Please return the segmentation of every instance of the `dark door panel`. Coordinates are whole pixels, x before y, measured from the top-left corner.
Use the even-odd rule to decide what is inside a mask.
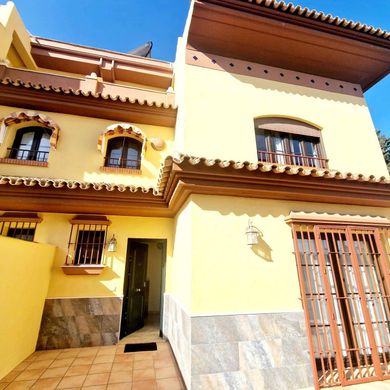
[[[124,287],[124,299],[122,319],[121,330],[121,338],[143,327],[144,325],[145,288],[147,267],[148,245],[134,241],[129,241],[129,248],[128,253]]]

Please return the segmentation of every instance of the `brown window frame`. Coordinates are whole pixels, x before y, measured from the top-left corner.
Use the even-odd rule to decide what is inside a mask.
[[[300,121],[287,118],[272,117],[268,118],[258,118],[254,119],[255,127],[256,144],[258,161],[277,164],[292,165],[314,168],[328,168],[328,161],[324,149],[320,130],[312,125]],[[273,143],[273,138],[280,140],[279,151]],[[299,151],[298,155],[294,149],[293,142],[298,142]],[[260,145],[259,137],[263,137],[265,148]],[[310,156],[310,152],[307,148],[310,142],[313,153]]]
[[[106,153],[104,161],[104,167],[109,168],[140,170],[141,166],[142,153],[143,143],[137,139],[130,137],[123,136],[121,137],[115,137],[108,139]],[[121,156],[118,158],[111,157],[111,153],[114,148],[113,143],[117,142],[122,140],[121,152]],[[136,159],[127,159],[128,151],[132,149],[137,153]]]
[[[20,239],[26,241],[33,242],[35,237],[36,228],[38,223],[42,222],[42,220],[36,213],[32,213],[7,212],[0,216],[0,235],[11,238]]]
[[[305,313],[309,344],[316,388],[362,383],[390,378],[390,333],[385,335],[390,319],[389,295],[390,291],[390,225],[386,222],[379,223],[372,218],[367,218],[367,224],[351,223],[353,219],[343,224],[336,218],[327,216],[328,220],[318,221],[299,221],[299,217],[295,220],[289,218],[288,223],[292,223],[292,231],[303,306]]]
[[[112,223],[104,216],[84,216],[77,216],[70,220],[71,228],[68,243],[68,250],[64,266],[79,267],[100,267],[104,266],[104,251],[106,247],[106,243],[108,234],[108,226]]]

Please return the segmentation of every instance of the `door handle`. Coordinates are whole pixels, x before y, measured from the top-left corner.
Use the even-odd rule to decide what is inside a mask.
[[[137,292],[141,292],[141,290],[142,289],[138,288],[134,290]]]

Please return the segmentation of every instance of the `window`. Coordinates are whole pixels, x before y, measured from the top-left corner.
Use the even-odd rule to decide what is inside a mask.
[[[20,239],[27,241],[33,241],[37,224],[43,221],[36,214],[18,213],[8,212],[0,216],[0,235],[13,238]]]
[[[102,265],[103,259],[103,255],[107,234],[108,226],[112,223],[103,216],[77,216],[70,221],[72,225],[68,245],[68,251],[65,266],[95,266]]]
[[[141,159],[142,143],[135,139],[128,137],[116,137],[108,140],[106,157],[105,160],[105,166],[108,167],[125,168],[136,169],[140,169]]]
[[[255,120],[256,129],[255,129],[258,160],[261,161],[273,163],[323,168],[327,168],[327,161],[323,156],[321,145],[320,131],[312,126],[302,122],[281,118],[267,118],[265,119],[259,119]]]
[[[296,257],[302,297],[304,306],[311,347],[311,352],[316,364],[315,374],[319,387],[326,387],[361,382],[390,374],[390,317],[389,292],[390,284],[388,263],[390,258],[386,251],[390,236],[388,229],[363,226],[323,225],[307,225],[295,224],[293,230]]]
[[[50,129],[42,127],[26,127],[20,129],[17,131],[13,145],[9,150],[9,158],[20,160],[30,160],[42,162],[47,162],[50,149],[50,139],[52,132]]]

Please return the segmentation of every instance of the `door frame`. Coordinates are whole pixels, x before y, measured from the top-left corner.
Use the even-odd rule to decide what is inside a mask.
[[[123,325],[124,313],[126,309],[125,301],[125,297],[128,292],[129,285],[128,278],[126,277],[130,270],[129,258],[131,249],[131,244],[136,242],[149,244],[148,243],[162,243],[162,250],[160,273],[161,271],[160,292],[160,337],[163,333],[162,329],[163,321],[164,299],[165,286],[166,280],[166,270],[167,248],[167,239],[143,238],[128,238],[127,242],[126,257],[125,261],[126,261],[124,276],[121,313],[119,335],[119,340],[124,337],[123,334]]]

